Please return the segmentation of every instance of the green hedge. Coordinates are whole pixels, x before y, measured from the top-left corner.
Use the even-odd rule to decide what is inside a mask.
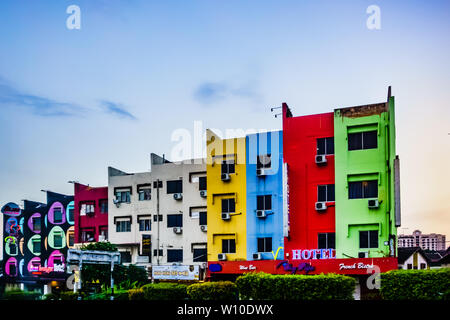
[[[380,291],[383,299],[390,300],[450,300],[450,268],[441,268],[443,269],[427,270],[394,270],[381,274],[381,283]]]
[[[355,287],[355,280],[347,276],[333,274],[309,275],[272,275],[264,273],[248,273],[237,278],[236,283],[240,294],[240,298],[244,300],[252,299],[255,300],[352,300]]]
[[[29,292],[18,290],[14,290],[10,291],[6,291],[4,294],[3,298],[7,300],[40,300],[41,294],[40,292]]]
[[[190,299],[195,300],[237,300],[238,296],[237,286],[233,282],[229,281],[220,281],[216,282],[208,282],[193,284],[187,287],[187,293]]]
[[[148,284],[143,286],[142,288],[144,295],[145,300],[182,300],[187,299],[187,289],[186,291],[187,286],[183,284],[173,283],[154,283]]]
[[[128,290],[128,299],[131,300],[145,300],[144,292],[145,291],[141,288],[137,289],[132,289]]]

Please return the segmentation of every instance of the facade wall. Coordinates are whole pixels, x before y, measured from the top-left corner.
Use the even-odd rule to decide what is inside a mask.
[[[419,230],[415,230],[412,235],[398,235],[398,247],[420,247],[425,250],[430,250],[434,251],[439,250],[446,250],[446,236],[442,234],[437,234],[433,233],[429,234],[424,234]]]
[[[394,100],[392,96],[387,103],[335,110],[334,117],[335,143],[336,215],[336,245],[338,258],[358,257],[360,252],[367,252],[369,257],[381,257],[395,254],[394,245],[386,245],[385,241],[391,241],[396,244],[395,238],[396,234],[394,193],[395,128],[394,123]],[[365,181],[376,180],[378,188],[378,196],[373,199],[378,199],[380,205],[378,209],[368,209],[368,199],[350,199],[349,192],[349,182]],[[373,149],[349,151],[348,138],[350,133],[364,132],[376,130],[377,134],[377,147]],[[378,244],[376,248],[359,248],[359,231],[376,231],[378,235]]]
[[[218,260],[218,254],[223,252],[223,240],[235,240],[235,253],[227,253],[227,260],[246,260],[247,256],[247,234],[246,175],[246,138],[222,139],[211,130],[207,130],[207,187],[208,193],[207,197],[208,241],[208,261],[214,261]],[[222,220],[221,216],[222,212],[222,199],[234,199],[235,203],[235,212],[231,214],[229,220]],[[230,175],[230,181],[221,181],[221,167],[222,161],[234,161],[235,165],[235,172]]]
[[[75,182],[74,189],[74,210],[75,232],[75,242],[77,243],[90,242],[88,241],[83,241],[82,236],[82,230],[92,230],[94,236],[92,242],[98,242],[100,233],[103,228],[108,229],[108,212],[102,213],[101,210],[100,201],[108,200],[108,187],[95,188],[81,184]],[[95,209],[93,214],[88,214],[82,215],[80,210],[83,203],[93,203]]]
[[[257,253],[261,253],[261,259],[282,259],[284,255],[283,222],[283,177],[282,173],[283,163],[283,136],[281,130],[272,132],[249,135],[246,138],[246,158],[247,162],[246,166],[247,202],[247,260],[254,260],[253,254]],[[270,196],[271,207],[268,211],[268,215],[264,218],[259,218],[256,216],[258,196]],[[257,157],[266,155],[271,154],[271,164],[267,175],[257,176]],[[258,239],[270,238],[271,250],[264,248],[265,251],[258,250]]]
[[[108,197],[109,201],[108,224],[109,241],[119,246],[119,251],[126,251],[131,253],[131,263],[139,265],[163,264],[172,264],[168,259],[168,250],[182,250],[182,264],[196,264],[201,265],[206,262],[194,262],[193,249],[206,249],[206,232],[201,230],[199,219],[199,212],[206,212],[206,199],[200,196],[198,177],[206,175],[206,169],[202,159],[195,162],[152,164],[151,172],[127,174],[114,169],[110,170],[108,185]],[[175,200],[173,194],[168,194],[167,184],[169,180],[182,180],[182,200]],[[125,187],[131,187],[130,203],[121,203],[117,205],[113,202],[116,198],[115,190]],[[172,227],[168,227],[168,215],[182,214],[182,234],[175,233]],[[151,200],[139,200],[138,185],[151,185]],[[129,232],[117,232],[117,222],[131,218],[131,227]],[[162,183],[162,188],[159,188],[159,213],[162,217],[162,221],[157,220],[157,191],[154,187],[154,182],[159,179]],[[150,254],[143,252],[142,242],[144,236],[150,236],[151,250]],[[139,220],[150,219],[150,230],[140,230]],[[155,250],[159,247],[163,254],[158,259]]]
[[[283,133],[284,161],[288,167],[289,199],[289,240],[284,242],[288,259],[292,251],[298,249],[319,249],[318,239],[319,233],[335,233],[335,201],[326,201],[327,209],[323,211],[317,211],[315,205],[318,200],[318,185],[335,185],[335,178],[334,154],[326,154],[327,164],[317,164],[315,158],[317,154],[318,139],[334,137],[334,126],[333,113],[327,113],[307,116],[287,117],[287,105],[283,105]]]
[[[402,265],[399,265],[399,268],[404,269],[429,269],[429,266],[427,261],[420,253],[416,252],[410,256]]]

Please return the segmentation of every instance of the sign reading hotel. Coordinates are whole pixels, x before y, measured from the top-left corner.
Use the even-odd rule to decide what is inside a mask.
[[[306,249],[302,250],[292,250],[292,259],[295,260],[326,259],[336,259],[336,250],[334,249]]]
[[[153,279],[170,280],[199,280],[199,266],[177,265],[166,265],[164,266],[152,266],[152,273]]]

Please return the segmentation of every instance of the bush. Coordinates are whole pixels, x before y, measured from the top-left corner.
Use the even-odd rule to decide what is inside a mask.
[[[241,298],[245,300],[251,299],[256,300],[348,300],[352,300],[355,287],[355,281],[353,278],[341,275],[332,274],[310,275],[272,275],[264,273],[248,273],[237,278],[236,283]]]
[[[90,295],[85,298],[87,300],[111,300],[111,292],[109,289],[108,291],[104,291],[100,293]],[[128,300],[128,291],[126,290],[115,290],[114,293],[114,300]]]
[[[39,300],[42,293],[38,292],[29,292],[18,290],[11,290],[13,291],[8,291],[4,293],[4,299],[9,300]]]
[[[128,290],[128,299],[131,300],[143,300],[145,299],[144,294],[144,290],[141,288],[137,289],[134,289]]]
[[[155,283],[149,284],[143,286],[142,288],[144,292],[144,298],[147,300],[182,300],[187,299],[187,289],[186,291],[187,286],[183,284],[173,283]]]
[[[60,300],[67,301],[69,301],[78,300],[79,294],[78,292],[68,291],[63,291],[65,292],[61,292],[59,295]]]
[[[45,294],[43,297],[43,300],[59,300],[59,299],[58,295],[57,295],[53,293],[47,293],[49,294]]]
[[[235,284],[229,281],[220,281],[216,282],[208,282],[193,284],[187,287],[187,293],[190,299],[195,300],[237,300],[238,296],[237,288]]]
[[[390,300],[450,300],[450,268],[441,268],[443,269],[427,270],[393,270],[383,274],[381,274],[381,287],[380,289],[383,299]]]

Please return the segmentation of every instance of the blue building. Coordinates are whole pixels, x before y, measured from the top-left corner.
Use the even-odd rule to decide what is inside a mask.
[[[270,132],[247,135],[246,140],[246,158],[247,210],[247,260],[266,260],[283,259],[284,255],[283,246],[284,246],[283,229],[283,176],[282,172],[283,160],[282,131],[274,131]]]

